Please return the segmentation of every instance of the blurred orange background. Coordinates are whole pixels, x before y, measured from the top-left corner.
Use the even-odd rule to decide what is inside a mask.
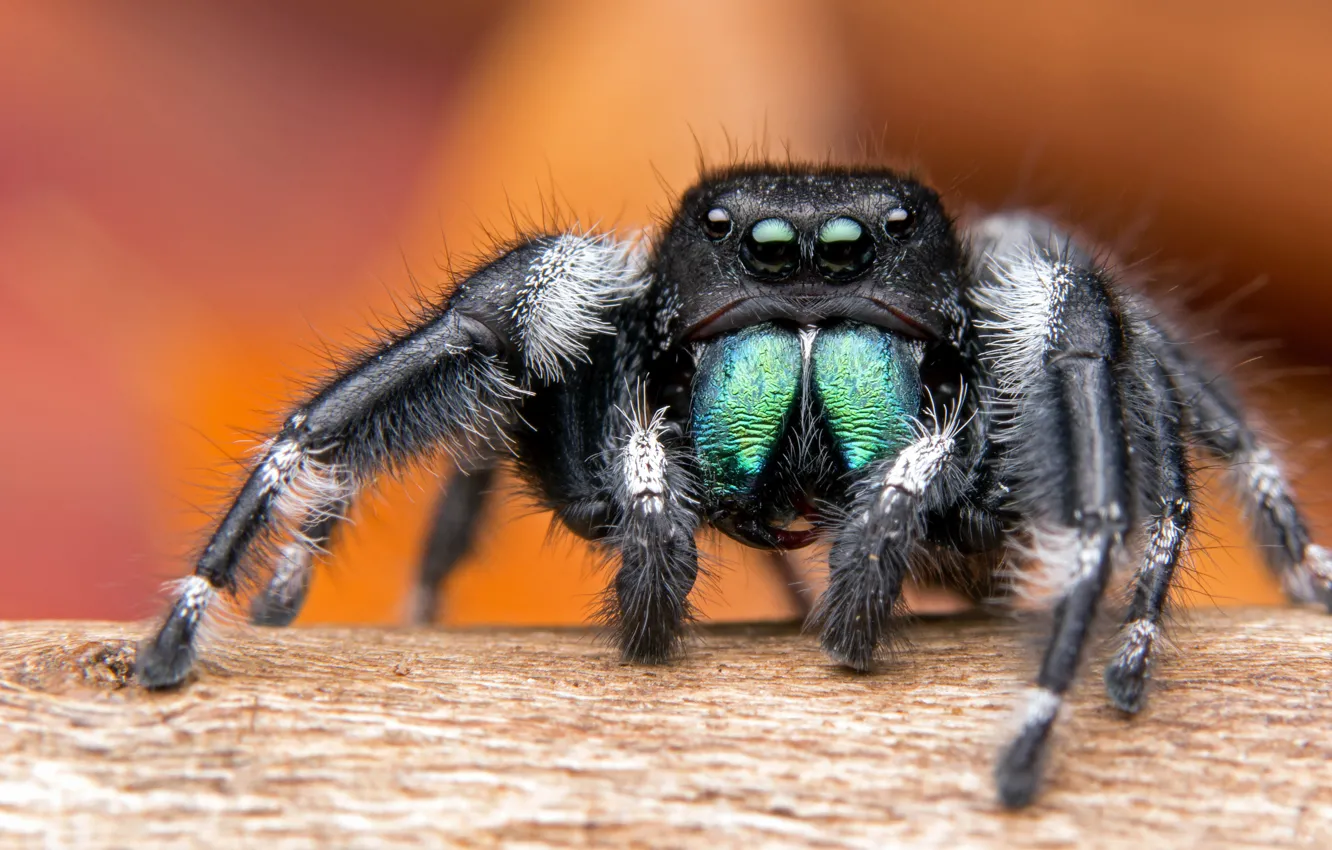
[[[942,189],[955,212],[1011,204],[1036,205],[1080,226],[1139,264],[1155,291],[1188,298],[1216,339],[1261,341],[1227,346],[1277,435],[1317,527],[1329,529],[1328,433],[1332,244],[1332,8],[1312,3],[832,3],[803,0],[646,3],[593,0],[507,4],[473,2],[104,4],[55,1],[5,5],[0,32],[0,617],[141,618],[159,611],[161,581],[181,575],[252,442],[323,361],[323,345],[344,342],[410,292],[409,274],[435,291],[447,288],[446,257],[470,257],[554,200],[589,223],[628,228],[652,224],[696,175],[699,152],[714,163],[755,148],[782,157],[883,161],[913,167]],[[579,622],[606,579],[580,543],[547,540],[548,518],[506,498],[494,505],[476,556],[448,588],[444,622]],[[399,622],[442,470],[425,470],[365,501],[339,554],[318,577],[303,621]],[[1215,497],[1195,580],[1217,604],[1280,599],[1224,498]],[[788,601],[756,555],[721,546],[725,566],[702,606],[706,617],[786,617]]]

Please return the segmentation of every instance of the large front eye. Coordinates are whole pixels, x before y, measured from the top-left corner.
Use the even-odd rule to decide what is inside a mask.
[[[839,280],[848,280],[860,276],[872,265],[875,254],[874,242],[864,226],[854,219],[847,217],[836,217],[827,222],[819,229],[814,253],[816,265],[821,273],[828,278]]]
[[[778,218],[768,218],[755,223],[741,241],[740,257],[747,269],[756,276],[767,278],[785,277],[795,271],[799,263],[799,244],[795,228],[786,220]]]

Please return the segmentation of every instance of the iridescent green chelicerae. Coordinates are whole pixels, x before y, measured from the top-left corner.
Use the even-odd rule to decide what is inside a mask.
[[[768,463],[790,419],[797,399],[802,369],[801,341],[795,332],[766,324],[749,327],[708,342],[699,361],[692,425],[700,466],[707,487],[716,497],[750,491]]]
[[[896,455],[912,438],[912,422],[920,407],[920,389],[917,361],[909,343],[898,336],[878,328],[850,323],[830,329],[820,330],[814,340],[811,353],[813,385],[823,415],[846,468],[855,471],[876,460]]]
[[[701,472],[708,491],[717,498],[752,492],[766,470],[784,435],[793,427],[824,429],[845,471],[857,472],[873,461],[897,454],[912,438],[911,423],[920,406],[920,388],[915,354],[910,344],[887,330],[849,322],[826,328],[800,329],[768,323],[749,327],[704,343],[693,400],[692,429]]]

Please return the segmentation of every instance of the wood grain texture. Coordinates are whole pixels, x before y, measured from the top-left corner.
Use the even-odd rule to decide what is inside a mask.
[[[211,647],[197,681],[181,692],[154,695],[125,684],[139,627],[96,623],[17,623],[0,626],[0,844],[33,847],[336,846],[965,846],[1332,846],[1332,619],[1305,609],[1194,611],[1174,632],[1178,652],[1162,668],[1147,712],[1129,721],[1106,705],[1097,676],[1088,670],[1062,726],[1047,793],[1029,812],[1005,813],[993,803],[989,771],[995,743],[1032,668],[1033,628],[1008,621],[956,619],[918,623],[911,628],[911,648],[876,676],[851,676],[830,667],[810,637],[779,627],[707,629],[682,663],[665,669],[624,666],[586,631],[229,630]]]

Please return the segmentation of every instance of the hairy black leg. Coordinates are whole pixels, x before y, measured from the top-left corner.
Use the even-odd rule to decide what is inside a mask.
[[[345,500],[335,505],[314,511],[302,521],[293,538],[281,547],[270,580],[260,594],[256,595],[251,605],[251,622],[258,626],[286,627],[298,616],[307,596],[315,560],[319,554],[326,552],[332,535],[345,516],[348,506]]]
[[[835,535],[830,553],[828,586],[811,616],[820,627],[822,648],[833,660],[855,671],[869,671],[878,652],[889,640],[889,626],[905,580],[913,551],[923,538],[928,514],[959,498],[969,481],[958,437],[958,422],[956,415],[933,430],[922,427],[920,437],[895,458],[874,465],[858,487],[845,522]]]
[[[1186,431],[1206,450],[1229,465],[1231,483],[1242,502],[1269,570],[1280,580],[1288,597],[1301,602],[1322,602],[1332,612],[1332,556],[1324,547],[1314,544],[1292,490],[1273,452],[1248,424],[1238,397],[1229,381],[1171,340],[1163,331],[1148,325],[1147,342],[1165,367],[1184,404]]]
[[[443,489],[432,520],[411,601],[410,618],[414,624],[425,625],[433,623],[437,615],[440,594],[444,583],[472,548],[479,519],[489,492],[494,482],[496,469],[493,465],[482,465],[476,469],[455,472]]]
[[[210,590],[236,592],[247,559],[282,530],[286,517],[300,517],[324,505],[351,498],[357,484],[398,459],[423,451],[453,436],[460,439],[468,434],[498,442],[520,393],[494,356],[476,348],[489,332],[453,312],[435,328],[426,328],[421,334],[442,336],[443,340],[418,340],[396,352],[388,352],[334,383],[291,416],[249,476],[200,557],[193,580],[205,583]],[[156,639],[141,648],[138,666],[140,680],[149,687],[169,687],[182,681],[192,664],[195,629],[178,629],[173,623],[182,614],[179,602]],[[450,348],[462,348],[465,354],[446,356]]]
[[[685,626],[693,615],[687,598],[697,579],[698,561],[694,535],[698,522],[696,503],[674,448],[665,445],[661,413],[649,420],[639,410],[635,416],[625,418],[628,434],[608,472],[619,509],[619,517],[606,542],[619,551],[620,565],[607,595],[603,614],[626,661],[654,664],[668,662],[680,649]]]
[[[1057,575],[1052,633],[1017,733],[1001,751],[995,772],[1000,802],[1009,807],[1025,806],[1034,798],[1051,729],[1075,674],[1095,614],[1129,521],[1127,437],[1115,367],[1122,352],[1122,328],[1101,275],[1092,260],[1039,219],[996,216],[974,232],[979,285],[972,297],[985,316],[979,323],[989,360],[1008,410],[1001,438],[1009,450],[1005,477],[1012,481],[1019,508],[1033,527],[1034,543],[1047,568]]]
[[[187,676],[194,657],[194,640],[206,606],[217,591],[235,592],[250,560],[290,524],[347,499],[374,477],[433,450],[449,448],[461,463],[488,456],[506,447],[523,398],[560,383],[571,365],[586,358],[589,338],[615,330],[604,318],[608,311],[634,293],[640,282],[624,246],[602,238],[569,235],[536,238],[515,248],[466,279],[448,300],[335,375],[312,399],[291,414],[265,450],[213,534],[158,634],[140,647],[137,666],[141,683],[154,688],[175,686]]]
[[[1134,396],[1133,430],[1138,477],[1148,503],[1145,548],[1134,583],[1133,595],[1116,652],[1103,673],[1108,695],[1117,708],[1127,712],[1139,712],[1145,702],[1145,687],[1176,568],[1183,554],[1192,523],[1191,492],[1191,472],[1182,431],[1181,404],[1163,368],[1152,355],[1131,339],[1131,375],[1127,376]]]
[[[1054,498],[1070,497],[1062,509],[1047,517],[1059,522],[1060,531],[1038,533],[1047,568],[1069,571],[1054,609],[1052,634],[1038,672],[1035,692],[1031,695],[1021,729],[1001,754],[995,771],[1002,803],[1012,807],[1027,805],[1037,788],[1045,747],[1060,704],[1073,682],[1092,622],[1112,569],[1114,548],[1121,543],[1126,527],[1127,488],[1124,439],[1112,372],[1105,360],[1078,357],[1062,360],[1052,367],[1058,407],[1066,428],[1066,440],[1057,452],[1069,458],[1069,465]]]

